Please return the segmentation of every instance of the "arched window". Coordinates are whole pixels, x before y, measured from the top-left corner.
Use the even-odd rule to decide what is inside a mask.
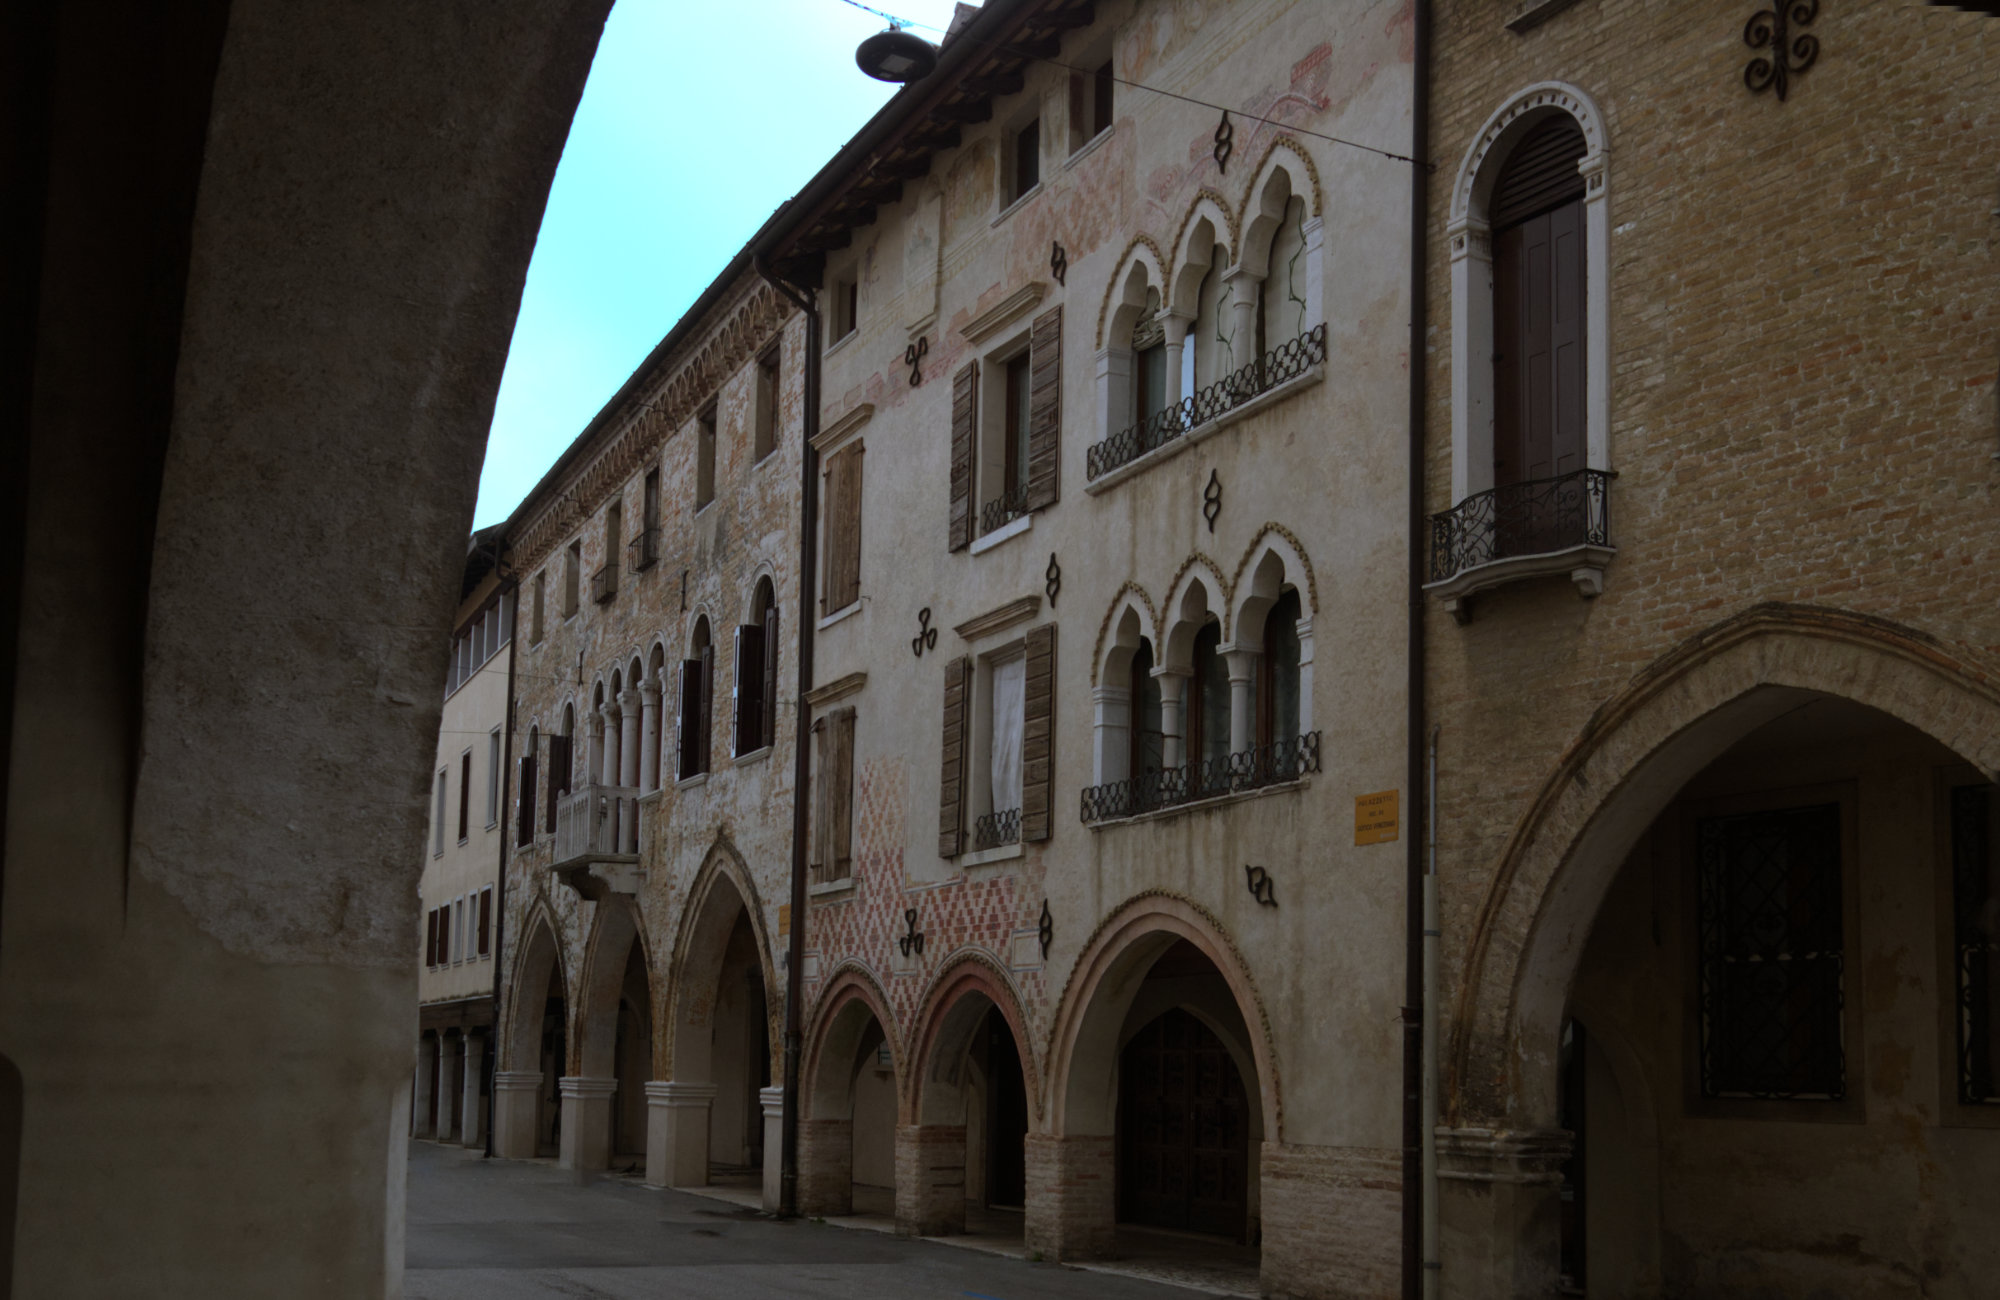
[[[746,622],[737,627],[733,683],[733,753],[739,757],[775,744],[778,616],[771,579],[762,576],[754,589]]]
[[[540,761],[539,725],[531,725],[520,763],[517,810],[517,846],[532,844],[534,838],[538,788],[538,769]]]
[[[1224,792],[1230,788],[1228,769],[1231,733],[1231,693],[1226,660],[1219,651],[1220,623],[1210,618],[1195,635],[1192,652],[1192,673],[1188,681],[1187,728],[1188,792],[1191,797]]]
[[[648,790],[660,789],[666,771],[665,730],[663,709],[668,702],[667,691],[665,649],[656,642],[648,658],[642,686],[653,720],[642,740],[645,758],[643,775],[647,778],[643,783]]]
[[[1156,786],[1165,764],[1160,685],[1153,672],[1155,661],[1151,641],[1142,638],[1132,656],[1128,673],[1130,696],[1130,718],[1128,734],[1128,774],[1148,788]]]
[[[697,619],[689,648],[689,657],[682,662],[678,698],[678,776],[682,781],[710,771],[710,751],[709,738],[712,703],[713,651],[708,620],[704,615]]]
[[[1489,208],[1493,245],[1494,323],[1493,375],[1494,391],[1493,483],[1498,487],[1561,476],[1584,466],[1585,284],[1584,181],[1577,169],[1587,145],[1574,119],[1558,113],[1531,130],[1509,156],[1497,182]],[[1553,521],[1524,516],[1510,523],[1536,532]],[[1520,536],[1502,538],[1502,548],[1532,545],[1544,539]]]
[[[1259,660],[1256,735],[1259,750],[1272,750],[1274,761],[1283,762],[1283,752],[1297,742],[1300,733],[1301,643],[1298,628],[1301,607],[1297,590],[1286,590],[1266,614]]]
[[[1136,421],[1142,425],[1155,423],[1169,404],[1165,329],[1160,318],[1160,298],[1157,290],[1148,288],[1145,308],[1134,324],[1130,344],[1133,355],[1133,402]]]
[[[565,703],[561,734],[550,736],[549,765],[545,819],[545,833],[554,834],[556,828],[558,800],[570,791],[573,781],[574,745],[576,718],[574,703]]]
[[[1182,355],[1182,391],[1190,396],[1229,375],[1237,366],[1236,320],[1231,307],[1231,293],[1224,274],[1227,264],[1227,248],[1218,242],[1208,250],[1204,268],[1189,304],[1194,314]],[[1197,414],[1191,422],[1198,423],[1201,417]]]

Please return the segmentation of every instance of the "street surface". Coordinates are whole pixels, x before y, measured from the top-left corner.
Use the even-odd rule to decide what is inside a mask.
[[[483,1159],[475,1153],[413,1140],[409,1153],[406,1300],[651,1300],[760,1300],[765,1297],[883,1300],[904,1297],[946,1300],[1190,1300],[1202,1291],[808,1221],[777,1221],[727,1203],[681,1192],[648,1189],[624,1178],[601,1178],[583,1185],[548,1163]]]

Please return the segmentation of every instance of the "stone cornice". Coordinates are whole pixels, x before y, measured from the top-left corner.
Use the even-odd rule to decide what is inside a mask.
[[[964,640],[974,640],[1034,618],[1039,610],[1042,596],[1031,594],[974,617],[956,626],[953,630]]]
[[[857,671],[823,684],[806,693],[805,698],[810,707],[819,708],[860,691],[866,685],[867,673]]]
[[[1041,281],[1033,281],[1005,297],[999,302],[960,327],[959,333],[970,343],[978,345],[1039,304],[1047,293],[1047,284]]]

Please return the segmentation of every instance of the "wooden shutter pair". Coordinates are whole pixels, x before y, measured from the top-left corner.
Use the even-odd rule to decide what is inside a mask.
[[[832,711],[814,723],[818,784],[814,815],[811,868],[815,881],[841,880],[852,877],[854,708],[849,707]]]
[[[433,968],[439,964],[438,959],[439,909],[432,908],[427,915],[426,965]]]
[[[547,784],[546,833],[553,834],[556,829],[558,803],[561,796],[569,792],[572,779],[572,752],[573,738],[568,736],[551,736],[549,740],[550,748],[550,770]]]
[[[738,625],[735,632],[735,655],[732,688],[733,715],[732,726],[732,753],[737,756],[752,752],[764,743],[765,654],[765,629],[760,624]]]
[[[712,708],[713,647],[703,646],[697,659],[684,660],[681,665],[678,740],[679,777],[685,779],[708,770],[708,734],[711,728]]]
[[[517,816],[517,844],[525,845],[531,842],[534,836],[534,827],[537,798],[537,756],[532,752],[522,756],[520,760],[519,792]]]
[[[1023,842],[1048,840],[1052,831],[1054,798],[1054,720],[1055,626],[1051,624],[1030,629],[1025,638],[1021,835]],[[971,744],[970,714],[974,676],[972,659],[964,656],[945,665],[939,849],[941,857],[954,857],[964,851],[966,788]]]
[[[1030,381],[1027,484],[1027,509],[1038,510],[1054,505],[1059,497],[1062,308],[1059,304],[1037,318],[1031,327],[1029,349]],[[955,372],[953,383],[949,493],[949,549],[955,551],[967,548],[976,533],[975,468],[978,434],[979,362],[975,358]]]
[[[477,955],[484,957],[490,953],[490,936],[492,893],[491,888],[482,890],[479,896],[477,929]]]
[[[450,948],[451,914],[451,904],[447,904],[437,911],[438,921],[436,939],[437,943],[435,964],[439,965],[448,964]]]
[[[759,742],[765,746],[775,745],[779,648],[779,613],[775,603],[765,612],[763,626],[763,652],[761,694],[762,731]]]
[[[973,498],[973,466],[976,447],[979,361],[975,359],[967,362],[955,375],[953,382],[950,469],[949,476],[949,550],[964,550],[972,541],[975,513]]]
[[[855,443],[829,457],[826,470],[827,529],[827,572],[822,613],[833,613],[859,598],[862,444]]]

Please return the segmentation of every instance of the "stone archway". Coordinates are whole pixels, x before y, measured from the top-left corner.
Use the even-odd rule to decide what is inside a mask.
[[[547,1150],[553,1155],[559,1133],[559,1080],[567,1069],[567,983],[551,917],[535,913],[508,986],[510,1000],[503,1023],[502,1053],[494,1077],[493,1120],[494,1154],[509,1158],[531,1158]]]
[[[626,896],[613,894],[596,904],[594,922],[578,984],[576,1075],[562,1079],[562,1138],[560,1160],[565,1167],[586,1170],[606,1169],[622,1144],[629,1155],[645,1148],[645,1109],[630,1095],[635,1089],[642,1095],[652,1076],[652,1051],[650,972],[641,920],[636,904]]]
[[[902,1059],[887,997],[870,972],[854,963],[835,969],[819,999],[807,1033],[801,1065],[799,1142],[798,1211],[805,1215],[842,1215],[856,1211],[856,1186],[894,1188],[894,1134],[900,1115]]]

